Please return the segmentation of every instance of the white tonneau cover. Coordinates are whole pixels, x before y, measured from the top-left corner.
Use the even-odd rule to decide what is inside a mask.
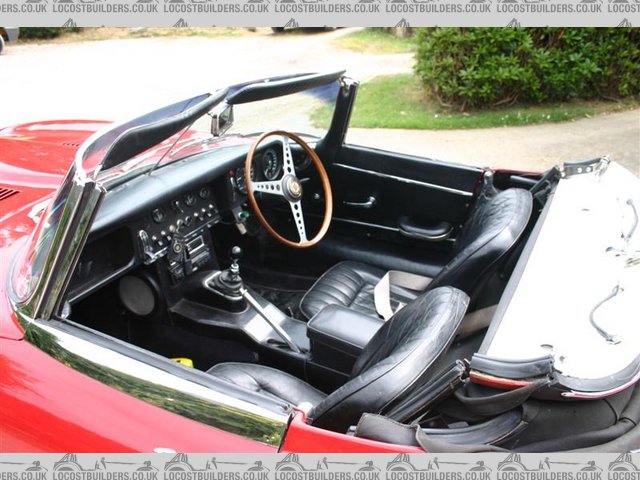
[[[510,362],[551,356],[562,387],[569,390],[564,396],[595,397],[610,394],[638,380],[640,356],[640,228],[637,216],[640,211],[640,180],[619,165],[603,160],[589,169],[565,168],[566,177],[561,179],[541,218],[543,222],[539,231],[534,233],[521,258],[494,318],[489,332],[479,353],[488,358]]]

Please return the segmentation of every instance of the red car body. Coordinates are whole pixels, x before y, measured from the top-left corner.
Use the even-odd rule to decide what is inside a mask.
[[[473,333],[457,341],[470,351],[455,351],[449,361],[455,366],[445,371],[447,381],[433,382],[441,390],[412,392],[408,401],[422,402],[399,420],[391,414],[373,436],[381,442],[345,433],[356,421],[350,421],[333,430],[315,427],[312,419],[314,406],[305,401],[274,401],[273,397],[240,384],[216,379],[209,367],[233,361],[232,348],[245,348],[240,340],[227,347],[225,343],[217,350],[210,343],[214,335],[202,334],[207,352],[214,351],[220,357],[193,369],[175,362],[189,353],[182,345],[170,353],[149,348],[71,317],[71,276],[83,271],[81,253],[91,253],[90,262],[99,263],[122,243],[120,237],[101,236],[99,212],[106,217],[115,213],[133,214],[135,201],[146,207],[142,198],[147,192],[133,188],[139,184],[152,185],[159,197],[185,181],[202,179],[189,168],[195,165],[207,174],[218,176],[209,187],[219,188],[234,198],[240,191],[238,178],[251,185],[253,136],[223,135],[225,118],[211,109],[224,100],[230,105],[280,96],[284,93],[278,80],[247,84],[246,89],[197,96],[112,127],[108,121],[69,120],[41,122],[0,129],[0,452],[423,452],[432,448],[386,443],[384,440],[420,444],[420,436],[458,436],[458,443],[447,443],[447,451],[470,445],[514,449],[549,441],[540,451],[558,451],[600,444],[607,448],[636,448],[640,405],[637,402],[640,356],[633,340],[638,338],[628,323],[618,327],[630,349],[619,349],[589,368],[579,368],[573,378],[566,368],[555,369],[552,344],[590,361],[595,356],[584,348],[571,349],[578,342],[567,341],[567,335],[590,339],[596,347],[620,345],[594,321],[586,322],[582,310],[586,304],[581,295],[569,295],[573,302],[562,320],[574,322],[573,329],[557,329],[545,302],[532,309],[543,283],[549,282],[548,270],[563,264],[561,255],[552,262],[547,257],[563,249],[556,249],[558,238],[569,242],[575,239],[563,224],[593,214],[592,221],[576,225],[586,232],[580,239],[594,236],[592,230],[610,216],[615,207],[626,213],[615,218],[619,223],[597,232],[605,234],[606,250],[599,245],[579,257],[580,263],[597,255],[604,273],[622,273],[612,294],[594,306],[591,313],[622,290],[621,283],[632,295],[623,298],[619,314],[612,319],[626,319],[633,310],[639,270],[628,268],[640,264],[633,237],[638,225],[637,179],[617,165],[610,168],[604,181],[599,180],[611,163],[607,157],[566,165],[562,171],[555,167],[542,174],[499,172],[342,144],[358,85],[341,79],[333,122],[323,140],[326,148],[344,146],[374,164],[410,167],[407,172],[386,172],[336,164],[344,168],[335,191],[343,195],[349,184],[368,192],[372,173],[389,199],[397,200],[406,192],[428,193],[432,204],[453,202],[460,229],[480,188],[483,202],[494,195],[494,174],[500,176],[499,189],[536,189],[541,204],[536,207],[534,222],[527,213],[522,226],[530,225],[525,251],[511,268],[523,267],[512,278],[510,270],[492,293],[484,311],[504,304],[510,307],[516,292],[523,297],[513,302],[518,309],[510,320],[517,327],[496,329],[489,345],[504,348],[475,360],[478,335],[494,325],[494,313],[483,313]],[[170,252],[185,254],[179,239],[182,218],[165,227],[178,241],[156,225],[159,237],[146,234],[151,228],[137,225],[129,231],[131,259],[121,263],[105,261],[106,271],[85,294],[88,296],[134,267],[142,271]],[[485,385],[474,398],[493,405],[495,396],[522,387],[528,394],[503,410],[489,410],[476,422],[474,409],[456,416],[450,410],[421,422],[431,408],[464,384]],[[313,345],[303,352],[294,345],[276,365],[257,364],[308,377],[307,364],[313,365]],[[200,199],[190,204],[198,211],[202,232],[214,225],[205,221],[205,208],[200,211],[198,201],[208,204],[208,221],[241,231],[246,224],[219,219],[211,212],[220,213],[206,200],[211,192],[208,187],[197,191]],[[336,81],[342,72],[325,75],[306,74],[282,80],[289,93]],[[115,314],[100,311],[113,297],[99,298],[87,307],[88,317],[103,315],[111,328]],[[416,428],[416,436],[386,435],[399,421],[432,429],[426,432]],[[524,348],[517,349],[541,330],[544,335],[531,349],[536,352],[543,347],[544,356],[520,358]],[[427,166],[450,185],[436,185],[410,177]],[[212,114],[211,135],[204,135],[187,130],[197,118]],[[543,260],[529,263],[531,248],[547,232]],[[333,393],[354,380],[349,367],[333,379]],[[282,354],[269,336],[247,338],[271,349],[269,355]],[[101,251],[87,248],[89,233],[97,235],[93,240],[112,239]],[[376,199],[354,204],[351,197],[340,198],[338,204],[369,209]],[[404,195],[405,209],[415,206],[421,214],[424,207],[413,195]],[[384,413],[384,408],[372,410],[366,402],[355,410],[359,418],[363,413]],[[244,218],[236,199],[226,207],[233,213],[232,219]],[[586,438],[596,430],[604,439],[581,438],[574,432],[578,424]],[[520,288],[521,276],[525,270],[532,279],[527,288]],[[559,212],[550,227],[545,222],[552,206]],[[110,220],[117,228],[128,229],[125,217]],[[240,361],[263,359],[239,351]],[[543,384],[548,397],[531,397]],[[586,208],[585,198],[608,208]],[[239,163],[248,157],[244,175],[238,175]],[[407,256],[415,254],[415,243],[406,243]],[[529,310],[537,314],[534,320],[520,321]],[[559,191],[564,197],[555,203],[547,199]],[[619,405],[608,404],[606,397],[617,395]],[[186,274],[208,273],[198,265]],[[306,267],[315,259],[305,257],[297,264]],[[306,325],[292,317],[310,340]],[[433,235],[407,242],[439,240]],[[155,251],[147,249],[150,238],[159,246]],[[600,362],[614,372],[601,374]],[[408,390],[398,392],[385,408]],[[332,372],[331,364],[315,365]],[[453,328],[450,341],[462,331]],[[453,222],[440,242],[454,230]],[[163,221],[147,215],[148,223]],[[100,203],[109,193],[112,203]],[[226,123],[234,123],[231,109]],[[268,314],[260,314],[273,327]],[[549,438],[539,439],[540,430]],[[228,322],[236,329],[237,319]],[[464,185],[457,185],[464,173]],[[546,328],[541,328],[542,320],[547,320]],[[566,443],[555,443],[561,437]]]
[[[0,368],[3,373],[0,387],[0,452],[59,452],[64,451],[87,452],[149,452],[159,449],[195,452],[275,452],[279,449],[183,417],[147,403],[103,384],[59,362],[23,340],[23,331],[10,300],[7,282],[0,283]],[[1,173],[0,186],[3,191],[0,245],[2,278],[9,278],[13,261],[31,233],[29,215],[32,208],[50,197],[59,186],[80,144],[106,122],[70,121],[34,123],[0,130]],[[296,412],[280,450],[295,452],[363,452],[422,451],[417,448],[359,439],[312,427],[304,423],[304,412]]]

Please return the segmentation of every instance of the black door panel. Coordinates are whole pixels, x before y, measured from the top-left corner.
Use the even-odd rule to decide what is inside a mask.
[[[444,223],[458,229],[466,220],[473,201],[474,192],[482,173],[482,169],[462,166],[357,147],[345,146],[336,162],[328,167],[334,194],[334,218],[357,221],[398,230],[401,223],[413,226],[415,231],[442,230]]]
[[[451,189],[439,185],[358,168],[339,163],[328,167],[334,195],[334,217],[356,220],[398,229],[400,217],[407,217],[417,226],[429,227],[446,220],[454,225],[463,223],[467,216],[473,193],[466,191]],[[374,199],[372,207],[358,206],[364,203],[371,203],[370,199]]]
[[[482,170],[481,168],[445,162],[358,146],[345,145],[340,151],[336,162],[353,167],[389,175],[410,179],[466,192],[473,192]]]

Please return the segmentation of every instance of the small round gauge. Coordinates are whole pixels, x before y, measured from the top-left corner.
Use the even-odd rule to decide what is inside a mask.
[[[280,174],[282,170],[282,163],[275,150],[269,149],[265,151],[262,157],[262,171],[265,178],[270,181],[277,179]]]
[[[161,223],[163,222],[165,218],[165,214],[163,210],[164,209],[158,208],[152,211],[152,219],[157,223]]]
[[[202,187],[199,192],[199,196],[201,199],[205,199],[209,197],[211,192],[210,193],[210,189],[207,187]]]
[[[185,205],[189,207],[193,207],[196,203],[197,199],[195,194],[190,193],[185,195],[184,200]]]
[[[311,162],[311,158],[307,155],[296,155],[293,159],[294,167],[297,172],[304,170],[310,166]]]
[[[238,167],[235,171],[234,175],[236,187],[242,194],[247,194],[247,188],[245,176],[245,167]],[[253,181],[255,177],[253,167],[251,170],[251,178]]]

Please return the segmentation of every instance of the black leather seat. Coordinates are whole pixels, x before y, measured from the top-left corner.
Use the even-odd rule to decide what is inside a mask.
[[[446,285],[461,289],[473,298],[491,272],[498,266],[499,262],[514,246],[524,231],[530,219],[532,208],[532,195],[525,189],[509,189],[499,193],[479,206],[472,214],[461,231],[454,245],[453,257],[433,279],[427,289]],[[373,291],[376,285],[386,273],[384,270],[362,263],[348,261],[337,264],[322,275],[301,300],[300,309],[308,320],[328,305],[338,305],[354,309],[366,314],[377,316],[374,302]],[[415,298],[418,292],[392,286],[390,294],[391,304],[394,311],[399,301],[405,304]]]
[[[313,406],[308,416],[311,423],[320,427],[343,432],[358,421],[363,412],[383,414],[399,400],[432,378],[434,362],[448,349],[465,314],[469,297],[458,289],[443,287],[422,294],[382,325],[357,359],[348,382],[331,394],[326,395],[304,382],[284,372],[260,365],[231,363],[215,365],[208,373],[228,382],[298,405],[303,402],[308,402]]]

